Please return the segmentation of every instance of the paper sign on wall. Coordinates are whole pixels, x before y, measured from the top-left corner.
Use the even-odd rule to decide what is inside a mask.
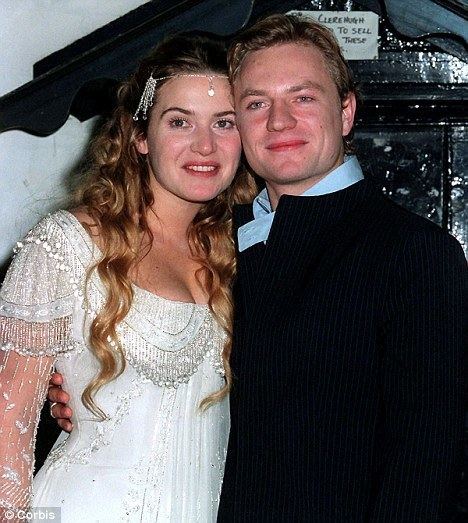
[[[301,17],[310,17],[318,21],[331,29],[334,33],[342,49],[345,59],[352,60],[378,59],[378,42],[379,18],[376,13],[367,11],[290,11],[290,14],[294,14]]]

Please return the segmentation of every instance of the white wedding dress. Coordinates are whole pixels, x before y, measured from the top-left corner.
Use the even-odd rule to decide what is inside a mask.
[[[66,211],[60,211],[42,220],[20,243],[0,293],[0,420],[0,448],[3,452],[0,474],[0,506],[5,508],[60,507],[62,523],[93,522],[215,522],[223,474],[229,426],[228,400],[218,403],[202,413],[198,407],[203,398],[222,387],[224,379],[220,355],[225,337],[207,306],[167,300],[135,286],[132,309],[117,330],[128,364],[122,375],[102,388],[96,395],[96,403],[107,415],[106,421],[98,421],[81,403],[81,394],[98,369],[97,361],[88,348],[89,325],[105,297],[103,285],[94,272],[86,287],[86,270],[99,256],[98,249],[75,217]],[[50,372],[53,365],[64,375],[64,389],[71,394],[74,429],[70,435],[63,432],[32,484],[33,457],[37,422],[45,397]]]

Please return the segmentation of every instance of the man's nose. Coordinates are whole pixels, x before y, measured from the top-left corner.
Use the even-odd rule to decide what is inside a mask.
[[[269,112],[267,124],[267,129],[270,131],[282,131],[282,130],[294,128],[297,122],[292,113],[290,107],[285,103],[280,101],[278,102],[274,102],[271,106]]]
[[[209,155],[216,151],[216,138],[211,130],[207,128],[198,128],[195,132],[191,146],[191,150],[205,156]]]

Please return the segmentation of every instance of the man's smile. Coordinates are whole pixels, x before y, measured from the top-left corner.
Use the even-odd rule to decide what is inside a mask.
[[[300,148],[308,143],[306,140],[300,139],[293,139],[291,140],[286,140],[278,141],[270,143],[266,146],[266,149],[275,152],[289,151],[291,150]]]

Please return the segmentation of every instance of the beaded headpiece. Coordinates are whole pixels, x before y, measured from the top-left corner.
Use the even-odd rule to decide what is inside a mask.
[[[177,74],[155,78],[153,76],[152,72],[146,83],[137,109],[132,119],[136,121],[139,119],[139,113],[141,113],[143,121],[147,119],[147,113],[149,108],[153,105],[154,97],[154,93],[158,82],[164,80],[172,78],[187,77],[208,78],[208,87],[207,94],[211,97],[215,95],[213,80],[215,78],[221,78],[228,79],[228,75],[204,74],[193,74],[185,73]]]

